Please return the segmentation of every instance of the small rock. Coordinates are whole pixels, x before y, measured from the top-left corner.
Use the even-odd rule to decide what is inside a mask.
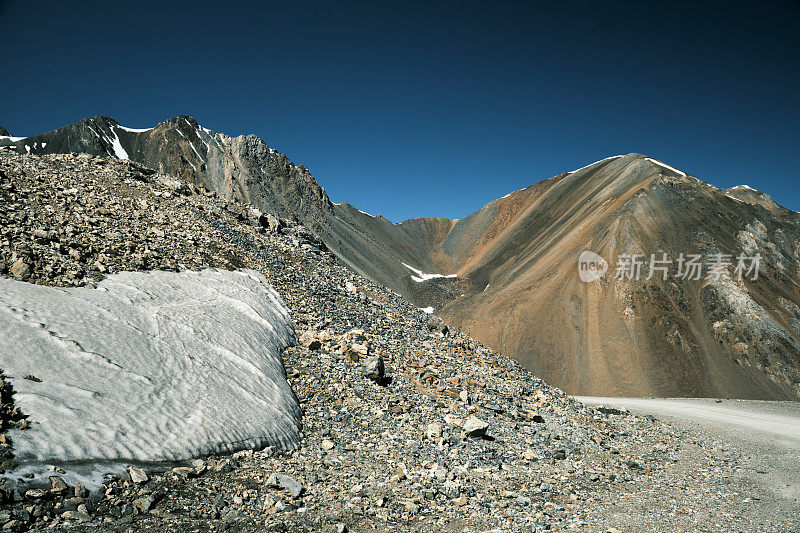
[[[218,461],[214,468],[214,472],[227,473],[233,470],[230,460],[227,458],[223,458],[222,460]]]
[[[452,500],[457,498],[461,495],[460,490],[458,484],[452,481],[447,481],[441,486],[440,491],[447,498]]]
[[[314,339],[308,343],[307,348],[312,351],[315,351],[321,349],[322,345],[322,344],[318,339]]]
[[[66,511],[62,513],[61,517],[68,520],[76,520],[82,522],[87,522],[91,521],[91,516],[85,513],[75,510],[76,511]]]
[[[438,423],[432,423],[427,425],[425,432],[426,437],[431,440],[435,440],[442,436],[442,425]]]
[[[310,350],[314,351],[319,350],[322,346],[321,342],[316,338],[316,334],[313,330],[308,330],[301,335],[299,341],[301,345],[306,347]]]
[[[487,431],[489,424],[473,415],[470,415],[464,424],[463,428],[465,431],[467,437],[481,437],[485,435]]]
[[[89,495],[89,491],[85,488],[86,487],[79,482],[77,484],[76,482],[74,489],[74,493],[75,497],[81,498],[85,498]]]
[[[51,488],[50,490],[52,493],[59,494],[66,490],[68,486],[65,481],[61,478],[56,476],[51,476],[49,479],[51,484]]]
[[[25,497],[29,499],[41,499],[47,494],[46,491],[39,489],[30,489],[25,492]]]
[[[428,321],[427,326],[428,330],[432,332],[438,332],[446,336],[449,331],[449,328],[440,317],[436,316],[432,316]]]
[[[365,360],[363,372],[364,376],[375,382],[379,382],[383,380],[385,373],[385,369],[384,362],[381,356],[376,356]]]
[[[29,278],[31,268],[21,257],[12,265],[9,272],[14,278],[22,280]]]
[[[301,483],[300,483],[288,475],[272,473],[267,480],[267,485],[285,490],[291,494],[295,498],[299,497],[302,493],[304,489]]]
[[[148,496],[146,497],[142,497],[137,499],[133,501],[133,505],[142,513],[146,513],[151,509],[153,504],[155,500],[153,496]]]
[[[148,477],[145,471],[139,468],[129,467],[129,472],[131,479],[131,481],[138,484],[147,482],[149,478]]]
[[[369,355],[369,345],[365,343],[366,344],[353,343],[351,346],[351,350],[365,357]]]
[[[538,457],[537,456],[536,452],[532,449],[528,449],[523,452],[523,456],[526,460],[530,461],[534,460]]]
[[[174,474],[184,478],[189,478],[195,476],[196,472],[195,468],[191,467],[174,467],[172,470]]]
[[[206,463],[203,459],[193,459],[191,462],[193,469],[194,467],[194,472],[197,477],[203,474],[207,471],[208,467]]]
[[[333,449],[335,445],[332,441],[326,439],[322,441],[321,446],[322,449],[327,451]]]

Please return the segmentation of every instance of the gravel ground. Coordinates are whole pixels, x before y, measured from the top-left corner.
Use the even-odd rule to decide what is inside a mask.
[[[654,416],[686,431],[700,449],[711,450],[717,458],[704,469],[699,470],[713,489],[705,493],[688,492],[689,486],[676,480],[691,476],[701,458],[686,447],[687,456],[681,458],[687,465],[675,465],[675,479],[663,479],[661,483],[634,484],[631,490],[616,491],[617,503],[598,524],[624,524],[626,529],[639,531],[659,527],[666,521],[679,532],[698,528],[701,516],[704,523],[701,529],[710,530],[734,529],[729,524],[724,528],[720,518],[738,521],[740,531],[800,531],[800,403],[745,400],[699,399],[657,399],[578,397],[584,404],[629,410],[642,416]],[[661,507],[652,505],[652,500],[660,492]],[[720,468],[720,462],[735,465],[735,468]],[[723,516],[713,511],[719,508],[726,510]]]
[[[55,466],[49,487],[30,487],[14,476],[13,457],[2,462],[6,479],[0,486],[0,527],[9,531],[49,529],[79,531],[432,531],[654,530],[787,530],[791,517],[773,516],[770,521],[751,522],[752,500],[764,494],[740,492],[734,478],[745,466],[741,454],[716,440],[648,416],[586,406],[536,378],[517,364],[421,311],[397,295],[348,271],[305,229],[290,221],[277,219],[122,160],[70,155],[29,156],[0,153],[0,273],[31,283],[89,286],[108,273],[125,270],[169,270],[250,267],[263,273],[287,302],[301,342],[283,353],[287,376],[304,409],[301,450],[243,450],[231,455],[193,458],[182,464],[109,475],[99,490],[65,486],[59,475],[69,464]],[[19,413],[7,419],[19,438],[36,429]],[[3,412],[13,413],[13,396],[5,398]],[[0,437],[8,457],[14,447]],[[636,511],[650,520],[631,520]]]

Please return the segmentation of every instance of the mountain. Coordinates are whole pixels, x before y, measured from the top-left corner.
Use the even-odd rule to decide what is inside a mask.
[[[177,116],[148,129],[125,128],[112,118],[95,116],[52,131],[24,138],[0,137],[0,147],[23,154],[83,153],[128,159],[189,183],[212,190],[224,198],[256,206],[262,211],[301,222],[320,237],[325,244],[352,269],[403,294],[426,293],[434,301],[442,303],[452,298],[455,293],[435,286],[419,288],[408,275],[409,271],[401,262],[430,269],[430,243],[420,239],[430,232],[430,221],[411,221],[397,225],[381,217],[373,217],[346,203],[333,204],[305,166],[298,165],[254,135],[231,137],[201,127],[192,116]],[[442,220],[442,227],[449,227],[450,221]]]
[[[768,195],[742,185],[723,191],[669,165],[637,153],[607,158],[580,169],[555,176],[487,204],[484,208],[460,220],[416,219],[397,224],[361,214],[373,235],[392,235],[381,241],[384,256],[394,251],[393,267],[404,259],[410,267],[396,280],[397,268],[385,270],[374,278],[412,299],[419,307],[433,307],[441,316],[483,342],[517,358],[538,375],[570,393],[612,396],[677,396],[797,399],[800,395],[800,215],[775,203]],[[641,280],[616,279],[614,269],[592,284],[580,280],[577,258],[588,249],[615,265],[622,254],[641,254],[645,263]],[[708,264],[699,279],[676,278],[677,260],[681,255],[698,254],[705,263],[722,253],[731,263],[719,279],[707,278]],[[665,281],[660,270],[648,281],[650,254],[673,261]],[[735,270],[740,255],[748,269],[757,253],[761,258],[756,281],[745,275],[741,281]],[[396,247],[402,236],[414,243],[415,247]],[[410,266],[432,274],[423,277]]]
[[[653,396],[711,396],[771,399],[800,399],[800,214],[780,206],[767,195],[744,186],[721,190],[656,159],[637,154],[611,157],[540,182],[496,200],[463,219],[418,218],[397,223],[364,212],[346,203],[333,204],[305,167],[297,165],[253,135],[232,138],[201,127],[192,117],[180,116],[143,131],[125,128],[109,117],[97,117],[29,138],[0,138],[0,145],[24,154],[77,152],[126,158],[217,192],[224,198],[252,204],[260,210],[296,220],[311,229],[349,268],[407,297],[419,307],[437,313],[481,341],[515,358],[546,380],[570,393],[590,395]],[[578,273],[578,257],[588,249],[615,266],[625,253],[672,259],[697,253],[705,261],[717,254],[727,254],[733,262],[720,279],[681,279],[675,276],[636,280],[616,279],[613,266],[602,279],[586,284]],[[758,279],[738,279],[734,271],[737,256],[761,256]]]
[[[192,184],[200,185],[217,192],[224,197],[259,206],[265,210],[287,218],[330,206],[330,201],[305,167],[292,164],[286,156],[270,148],[260,139],[253,135],[232,138],[199,126],[192,116],[177,116],[149,129],[133,129],[124,127],[108,116],[88,118],[59,129],[25,138],[0,139],[0,146],[6,145],[20,153],[42,154],[63,153],[78,153],[113,156],[123,159],[129,159]]]
[[[773,203],[765,194],[725,192],[653,159],[635,154],[603,160],[578,171],[560,175],[496,201],[457,224],[440,249],[452,251],[453,270],[461,278],[464,295],[450,301],[439,311],[442,316],[462,326],[477,338],[522,360],[531,370],[570,392],[597,395],[653,396],[713,396],[750,398],[795,399],[800,395],[800,287],[797,282],[800,271],[800,215]],[[613,270],[597,282],[584,283],[578,274],[578,256],[587,249],[616,264],[623,253],[676,260],[682,254],[700,254],[705,262],[715,254],[729,254],[733,264],[720,279],[676,279],[674,263],[667,279],[618,280]],[[761,254],[759,278],[739,280],[733,271],[739,255],[750,257]]]
[[[798,531],[797,503],[769,488],[786,486],[787,476],[741,476],[757,465],[782,465],[721,433],[691,424],[691,430],[609,405],[593,408],[570,397],[460,331],[450,330],[389,290],[346,269],[328,253],[300,243],[297,223],[261,225],[255,210],[128,161],[82,154],[23,155],[0,150],[0,274],[9,276],[0,280],[0,426],[0,526],[3,531],[242,531],[524,531],[577,530],[692,531],[708,529],[710,516],[717,531]],[[301,414],[300,446],[261,447],[261,436],[285,429],[296,435],[296,414]],[[300,344],[275,352],[286,332],[285,306],[262,283],[264,278],[282,296]],[[457,278],[428,278],[414,284],[455,283]],[[159,461],[159,450],[172,450],[177,463]],[[714,401],[687,404],[708,412]],[[754,419],[745,406],[733,410]],[[726,401],[716,412],[732,412]]]

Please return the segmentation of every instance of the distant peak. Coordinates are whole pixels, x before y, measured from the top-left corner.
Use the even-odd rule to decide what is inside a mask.
[[[4,128],[1,125],[0,127],[0,136],[12,137],[12,134]]]
[[[189,115],[179,115],[171,118],[165,121],[167,123],[175,123],[179,124],[182,123],[186,123],[195,128],[199,126],[198,122],[196,120],[193,116]]]
[[[102,123],[114,125],[118,125],[118,123],[113,117],[96,115],[96,116],[89,118],[83,119],[89,122]]]

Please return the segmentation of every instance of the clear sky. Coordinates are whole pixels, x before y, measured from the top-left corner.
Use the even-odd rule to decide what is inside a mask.
[[[610,155],[634,152],[650,155],[721,187],[745,183],[767,192],[785,206],[800,211],[800,178],[796,164],[800,149],[800,2],[642,3],[548,2],[545,8],[534,2],[196,2],[35,2],[0,0],[0,33],[5,48],[0,65],[0,124],[16,135],[25,136],[59,127],[87,116],[110,115],[127,127],[148,127],[173,115],[190,114],[206,127],[232,135],[254,133],[299,164],[306,164],[334,201],[345,201],[395,221],[416,216],[462,217],[510,191]]]

